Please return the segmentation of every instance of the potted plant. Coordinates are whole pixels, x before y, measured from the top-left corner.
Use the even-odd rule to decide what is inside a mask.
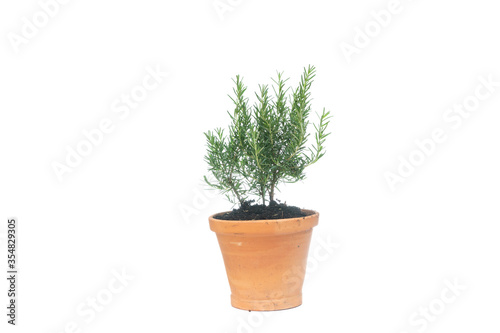
[[[240,76],[236,76],[232,99],[235,105],[234,111],[229,113],[231,121],[227,132],[219,128],[205,133],[207,144],[207,153],[205,157],[211,176],[204,178],[208,185],[220,191],[238,207],[229,212],[215,214],[209,217],[210,229],[216,233],[224,261],[231,290],[231,305],[237,308],[248,310],[279,310],[299,306],[302,302],[302,289],[312,228],[318,224],[319,215],[316,211],[303,209],[277,202],[276,195],[280,184],[297,182],[305,178],[304,169],[318,161],[325,153],[324,145],[330,116],[324,109],[315,127],[314,142],[310,147],[307,143],[309,136],[307,130],[311,108],[310,88],[315,75],[315,67],[305,68],[298,87],[291,91],[285,86],[287,79],[283,79],[282,73],[278,73],[272,88],[273,98],[267,85],[259,85],[259,90],[256,94],[257,102],[251,106],[245,95],[246,89]]]

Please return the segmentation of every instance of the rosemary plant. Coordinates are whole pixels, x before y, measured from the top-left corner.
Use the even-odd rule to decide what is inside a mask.
[[[304,169],[318,161],[325,153],[324,142],[328,135],[327,130],[331,114],[323,109],[318,124],[314,124],[315,131],[313,144],[308,145],[308,140],[310,135],[307,131],[311,109],[310,89],[315,75],[315,66],[310,66],[304,69],[299,86],[291,91],[285,85],[288,79],[283,79],[283,74],[279,72],[272,86],[272,97],[268,85],[259,85],[259,91],[255,93],[257,101],[251,106],[245,95],[247,89],[239,75],[235,78],[234,96],[229,96],[235,104],[234,112],[228,112],[231,122],[227,132],[220,128],[205,133],[207,144],[207,153],[205,157],[212,177],[204,177],[207,184],[225,194],[230,201],[241,204],[255,196],[259,198],[263,205],[273,203],[279,184],[296,182],[305,179]]]

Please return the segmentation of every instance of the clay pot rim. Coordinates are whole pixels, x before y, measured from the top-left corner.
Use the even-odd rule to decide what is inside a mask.
[[[281,221],[285,222],[289,220],[293,220],[310,218],[311,217],[315,215],[320,215],[317,211],[305,209],[301,209],[302,212],[308,214],[307,216],[303,217],[286,218],[282,219],[278,219],[258,220],[227,220],[217,219],[213,216],[224,214],[227,213],[231,213],[228,211],[216,213],[210,216],[209,219],[216,221],[227,222],[248,222],[257,223],[273,221]]]
[[[301,209],[301,211],[310,215],[303,217],[288,218],[282,219],[260,220],[223,220],[214,218],[214,216],[225,213],[225,212],[213,214],[209,217],[210,229],[219,234],[261,234],[259,235],[267,234],[271,235],[276,234],[283,234],[294,233],[308,230],[317,225],[319,218],[319,213],[313,210]]]

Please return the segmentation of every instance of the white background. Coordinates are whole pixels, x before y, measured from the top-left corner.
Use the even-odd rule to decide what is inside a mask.
[[[19,268],[18,327],[6,325],[6,279],[0,283],[1,332],[305,332],[492,332],[500,330],[499,193],[500,86],[455,129],[443,117],[447,109],[473,95],[481,76],[500,82],[499,7],[491,0],[457,1],[401,0],[398,13],[348,60],[341,50],[342,42],[353,45],[358,31],[374,20],[369,12],[387,9],[390,1],[304,1],[220,0],[231,9],[219,14],[211,0],[197,1],[69,1],[37,32],[16,49],[11,42],[13,34],[21,36],[25,17],[29,20],[42,9],[36,0],[19,0],[0,3],[0,92],[0,203],[2,272],[6,270],[5,230],[8,216],[19,219]],[[320,224],[314,230],[303,306],[265,315],[231,308],[229,288],[215,235],[209,230],[207,216],[231,208],[224,198],[207,194],[201,180],[205,172],[203,132],[229,123],[226,111],[231,109],[231,78],[241,73],[251,92],[280,70],[295,84],[307,64],[317,66],[317,77],[313,86],[314,110],[329,109],[334,116],[325,158],[308,170],[306,182],[285,186],[278,197],[287,203],[320,211]],[[417,148],[415,140],[429,139],[435,127],[446,131],[447,138],[392,192],[383,174],[397,171],[400,156],[407,159]],[[105,117],[113,121],[114,128],[93,151],[59,181],[52,163],[64,163],[68,146],[74,148],[85,139],[81,131],[95,129]],[[113,102],[142,83],[148,66],[170,73],[124,120],[112,110]],[[121,269],[134,278],[91,318],[77,313],[91,297],[111,295],[105,290]],[[441,310],[441,294],[446,292],[446,279],[467,287]],[[425,324],[409,323],[417,310],[431,306],[439,313]],[[330,254],[317,246],[327,238],[341,245]]]

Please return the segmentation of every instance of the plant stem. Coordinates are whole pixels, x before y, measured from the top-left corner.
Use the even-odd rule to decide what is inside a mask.
[[[265,193],[266,195],[265,191],[265,187],[263,186],[261,186],[261,195],[264,207],[265,205]]]

